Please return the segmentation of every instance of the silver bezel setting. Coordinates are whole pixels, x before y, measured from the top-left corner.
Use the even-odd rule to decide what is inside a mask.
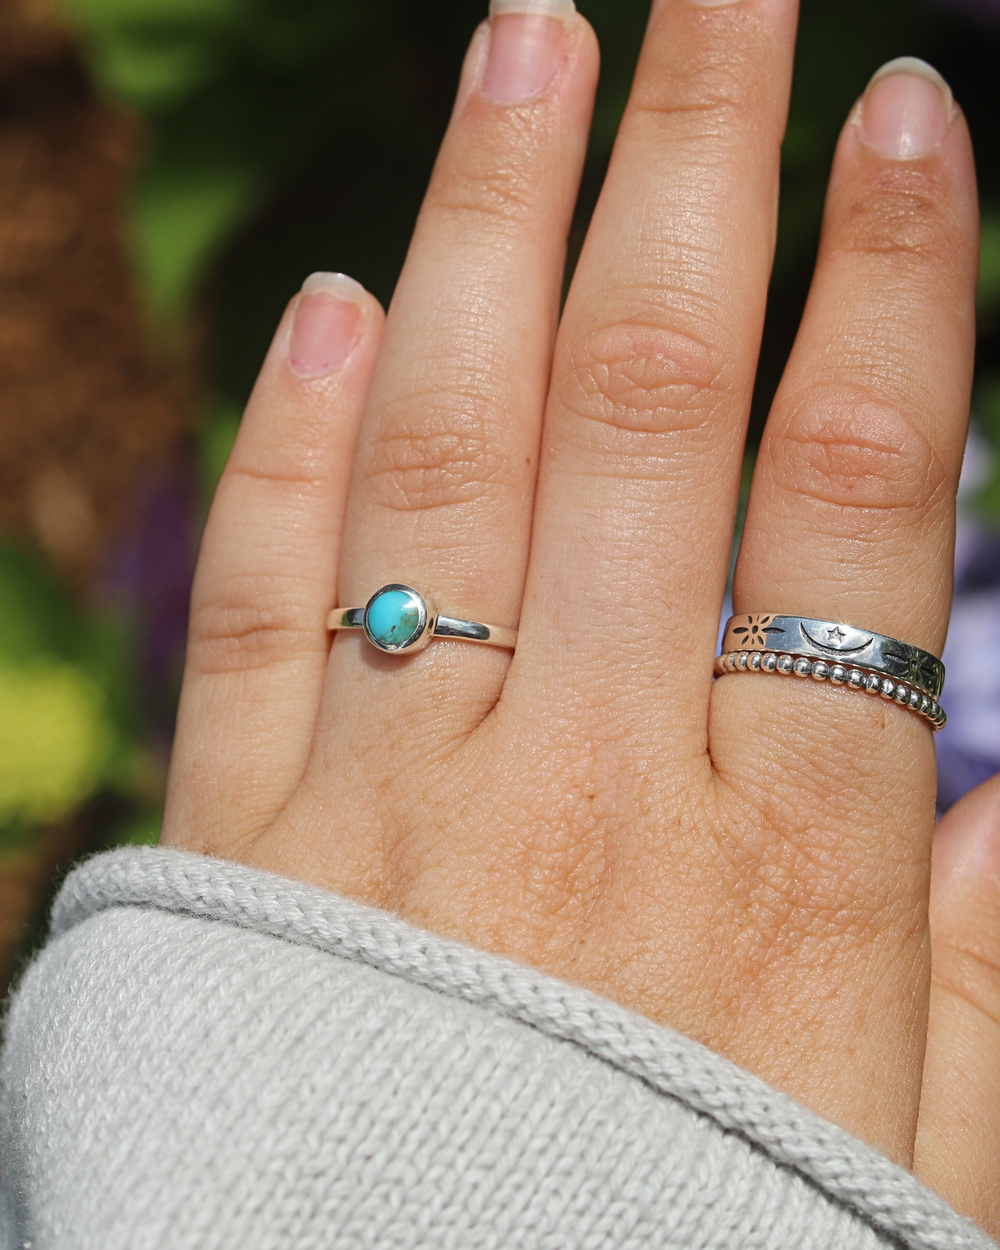
[[[369,599],[364,608],[361,623],[366,639],[378,650],[387,654],[412,654],[423,650],[429,643],[433,635],[435,616],[423,596],[412,587],[404,584],[391,583],[381,587]],[[418,627],[406,642],[396,645],[387,645],[378,640],[371,631],[369,625],[369,611],[378,598],[387,592],[405,592],[412,596],[418,603]]]

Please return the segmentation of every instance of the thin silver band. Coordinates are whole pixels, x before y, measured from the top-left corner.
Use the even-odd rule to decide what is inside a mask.
[[[721,652],[772,652],[824,660],[829,663],[881,674],[921,691],[935,701],[939,699],[944,684],[945,667],[937,657],[916,647],[886,636],[838,622],[774,614],[757,613],[731,617],[726,624]]]
[[[382,587],[374,593],[364,607],[334,608],[327,618],[327,630],[361,630],[376,649],[393,654],[410,654],[420,651],[436,638],[458,640],[514,650],[517,640],[517,630],[510,628],[439,614],[429,599],[405,584],[393,583]]]
[[[866,671],[859,667],[769,651],[744,651],[727,651],[716,658],[715,671],[717,676],[738,672],[758,672],[812,679],[818,681],[829,680],[832,684],[878,696],[916,713],[925,718],[936,732],[943,728],[947,718],[936,699],[908,683],[890,678],[876,671]]]
[[[433,627],[429,633],[435,638],[449,638],[512,649],[516,648],[517,630],[438,614],[433,620]],[[331,612],[327,621],[327,630],[352,629],[363,629],[364,608],[337,609]]]

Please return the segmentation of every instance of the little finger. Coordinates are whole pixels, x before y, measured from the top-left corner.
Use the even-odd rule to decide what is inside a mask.
[[[932,982],[928,1034],[914,1163],[918,1176],[995,1236],[1000,1235],[1000,1176],[996,1167],[1000,1151],[1000,775],[965,796],[942,819],[935,834],[930,905]]]

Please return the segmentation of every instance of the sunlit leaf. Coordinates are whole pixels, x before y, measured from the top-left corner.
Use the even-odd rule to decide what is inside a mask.
[[[260,172],[234,162],[227,164],[221,159],[215,170],[198,165],[184,170],[180,163],[153,163],[140,179],[134,199],[130,225],[130,243],[146,299],[155,319],[175,323],[184,313],[204,271],[234,231],[240,227],[257,208],[263,188]]]
[[[106,713],[104,697],[97,684],[70,664],[41,660],[20,665],[0,660],[0,823],[15,821],[51,821],[70,813],[97,788],[114,741],[114,731]]]
[[[180,36],[172,38],[160,35],[150,38],[128,38],[112,37],[92,41],[92,63],[98,77],[107,91],[140,111],[160,111],[172,101],[185,98],[218,74],[220,59],[213,44]]]

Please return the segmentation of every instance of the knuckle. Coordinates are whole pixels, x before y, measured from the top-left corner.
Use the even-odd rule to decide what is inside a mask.
[[[701,136],[706,138],[732,131],[747,115],[751,101],[746,77],[719,59],[708,63],[697,63],[666,77],[645,82],[629,109],[629,114],[673,123],[678,119],[689,121]]]
[[[982,943],[967,939],[939,940],[934,942],[932,958],[932,977],[935,984],[949,994],[964,1000],[995,1024],[1000,1026],[1000,937],[994,933],[992,942]]]
[[[328,487],[327,477],[318,463],[311,463],[304,458],[297,464],[270,464],[233,461],[224,468],[224,480],[227,487],[236,482],[250,487],[277,488],[284,493],[292,492],[296,494],[322,494]]]
[[[931,971],[934,984],[946,993],[963,1000],[987,1018],[1000,1026],[1000,888],[988,873],[967,876],[945,877],[943,897],[935,907],[932,894],[931,924],[932,942]]]
[[[508,472],[508,461],[488,418],[475,416],[466,411],[445,419],[439,412],[433,421],[412,415],[387,421],[384,432],[373,442],[364,470],[364,478],[374,502],[388,510],[402,512],[423,511],[478,502],[501,494]]]
[[[776,483],[788,492],[845,510],[909,512],[925,516],[945,493],[948,479],[945,467],[929,440],[899,406],[889,405],[857,391],[824,388],[805,392],[793,400],[781,432],[772,436],[771,450]]]
[[[881,170],[875,181],[858,190],[846,206],[835,243],[838,251],[869,256],[886,256],[901,260],[911,258],[918,263],[943,259],[950,251],[946,216],[934,177],[926,171],[902,166]]]
[[[633,106],[633,116],[643,121],[649,120],[654,126],[676,128],[679,120],[683,123],[684,140],[694,150],[693,145],[709,143],[738,133],[741,119],[745,111],[742,101],[720,94],[692,101],[658,100],[646,101]]]
[[[675,433],[692,433],[704,427],[726,388],[714,351],[706,344],[685,333],[651,326],[621,324],[591,332],[575,346],[558,390],[558,399],[567,412],[580,420],[582,438],[602,453],[614,450],[639,455],[662,452],[649,444]]]
[[[518,154],[517,159],[497,160],[496,142],[468,146],[449,167],[446,175],[431,185],[428,196],[428,208],[446,217],[472,220],[478,229],[484,225],[505,228],[519,225],[534,213],[537,203],[536,179],[531,176],[533,165],[530,148],[534,145],[530,130],[511,118],[507,125],[518,133],[508,136],[510,151]]]
[[[239,594],[239,587],[231,587],[229,595],[218,595],[192,610],[187,658],[187,668],[200,676],[253,671],[286,659],[291,655],[319,645],[320,636],[315,627],[307,628],[287,596],[275,595],[271,601],[257,591],[251,601],[249,594]]]

